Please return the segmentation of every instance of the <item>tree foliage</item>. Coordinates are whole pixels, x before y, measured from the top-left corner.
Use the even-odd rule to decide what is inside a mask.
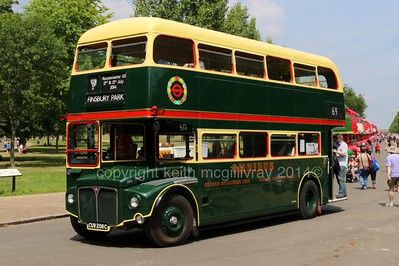
[[[398,111],[390,126],[389,131],[391,133],[399,133],[399,111]]]
[[[353,88],[346,86],[344,88],[344,95],[345,105],[349,108],[357,112],[360,116],[364,117],[365,115],[365,110],[366,110],[368,106],[366,101],[363,95],[361,94],[356,93],[356,92]]]
[[[55,36],[46,18],[39,16],[20,14],[0,14],[0,38],[2,41],[0,48],[0,76],[0,116],[7,122],[4,131],[13,144],[17,134],[27,127],[29,131],[36,126],[40,118],[48,116],[59,105],[62,86],[67,78],[67,68],[65,64],[66,53],[63,47],[63,42]],[[11,166],[15,166],[13,150],[10,157]]]
[[[11,13],[13,12],[12,7],[12,5],[17,4],[18,4],[18,1],[14,0],[0,0],[0,14],[3,13]]]
[[[107,22],[112,15],[109,11],[109,9],[102,4],[101,0],[32,0],[26,7],[26,13],[41,16],[48,18],[51,27],[57,37],[63,39],[67,50],[68,63],[71,67],[73,61],[76,45],[80,36],[86,31],[96,26]]]
[[[64,44],[60,51],[66,53],[66,61],[67,67],[63,69],[62,76],[69,75],[73,62],[77,42],[81,35],[88,30],[96,26],[107,22],[112,15],[107,7],[103,5],[101,0],[33,0],[26,6],[25,13],[31,16],[46,17],[48,25],[52,30],[59,41]],[[69,79],[65,79],[62,83],[58,84],[59,94],[56,101],[52,103],[52,108],[50,111],[43,107],[44,112],[35,117],[37,126],[35,129],[36,135],[45,136],[57,136],[65,134],[64,126],[64,122],[59,121],[59,116],[66,113],[67,90],[69,83]]]
[[[256,26],[256,18],[250,15],[248,8],[240,3],[237,3],[228,11],[224,25],[223,31],[231,34],[240,36],[252,39],[259,40],[261,39],[260,33]]]
[[[143,16],[158,17],[185,23],[205,28],[224,32],[253,39],[260,40],[260,34],[256,26],[256,19],[249,14],[248,8],[240,3],[236,4],[229,9],[227,0],[146,0],[133,0],[134,12],[134,17]]]

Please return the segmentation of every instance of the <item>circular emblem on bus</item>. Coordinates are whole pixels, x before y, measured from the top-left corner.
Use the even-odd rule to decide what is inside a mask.
[[[180,105],[184,103],[186,101],[187,97],[187,87],[185,81],[181,78],[177,76],[175,76],[170,79],[167,85],[167,92],[168,96],[172,103],[176,105]]]

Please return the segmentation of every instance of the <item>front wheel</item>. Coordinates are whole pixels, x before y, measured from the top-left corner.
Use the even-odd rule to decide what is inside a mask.
[[[309,180],[305,182],[305,183],[302,187],[300,193],[300,198],[299,196],[300,202],[299,207],[302,218],[307,219],[314,218],[317,214],[318,213],[319,201],[320,197],[319,196],[319,192],[317,186],[315,182],[311,180]]]
[[[108,235],[109,232],[104,232],[88,230],[86,225],[79,223],[77,218],[73,216],[70,216],[70,221],[72,226],[76,233],[83,237],[87,239],[101,239]]]
[[[171,195],[161,202],[159,206],[155,210],[155,212],[146,225],[145,230],[147,236],[151,242],[158,246],[162,247],[179,245],[185,243],[193,230],[194,217],[192,208],[189,202],[183,196],[177,195]]]

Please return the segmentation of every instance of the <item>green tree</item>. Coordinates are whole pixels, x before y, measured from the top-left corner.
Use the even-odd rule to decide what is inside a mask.
[[[399,111],[398,111],[389,128],[389,132],[392,133],[399,133]]]
[[[359,93],[359,94],[351,87],[345,85],[344,88],[344,95],[345,105],[349,108],[355,111],[361,116],[365,117],[365,110],[366,110],[368,106],[366,101],[363,95]]]
[[[14,0],[0,0],[0,14],[3,13],[13,13],[12,6],[12,5],[17,4],[18,4],[18,1]]]
[[[47,17],[50,25],[50,26],[57,37],[64,42],[64,46],[62,50],[66,52],[67,56],[66,62],[68,67],[64,69],[65,74],[69,75],[74,58],[76,45],[81,35],[88,30],[96,26],[107,22],[112,15],[107,7],[103,5],[101,0],[32,0],[26,7],[26,13],[30,15]],[[39,134],[49,137],[56,136],[56,149],[58,149],[58,136],[65,134],[65,123],[59,120],[59,116],[66,113],[66,98],[69,81],[68,79],[59,85],[59,95],[55,98],[59,100],[52,103],[53,108],[50,112],[39,114],[36,118],[40,126],[34,130]]]
[[[228,8],[227,5],[227,0],[150,0],[133,0],[134,12],[134,16],[138,17],[143,16],[158,17],[176,21],[214,30],[219,30],[223,28],[226,13]]]
[[[252,39],[259,40],[261,39],[260,33],[256,26],[256,17],[250,16],[248,8],[240,3],[236,3],[228,12],[226,18],[223,29],[224,32]]]
[[[240,3],[236,4],[229,9],[227,0],[146,0],[132,0],[134,8],[134,16],[138,17],[143,16],[158,17],[185,23],[209,29],[228,33],[257,40],[260,40],[260,33],[256,26],[256,19],[252,16],[250,16],[248,8],[244,5]],[[270,36],[266,42],[271,42]]]
[[[55,36],[46,18],[39,16],[7,13],[0,15],[0,38],[2,42],[0,49],[0,116],[5,120],[6,126],[4,131],[13,145],[18,133],[25,129],[26,125],[32,124],[32,129],[38,121],[37,117],[50,113],[53,108],[59,102],[60,86],[67,79],[66,54],[63,43],[60,39]],[[12,149],[10,156],[10,165],[15,168],[14,149]]]
[[[103,5],[101,0],[32,0],[26,7],[26,13],[41,16],[48,18],[50,25],[56,36],[63,39],[66,47],[68,59],[68,63],[71,67],[74,57],[76,45],[80,36],[86,31],[96,26],[107,22],[112,15],[109,11],[109,9]]]

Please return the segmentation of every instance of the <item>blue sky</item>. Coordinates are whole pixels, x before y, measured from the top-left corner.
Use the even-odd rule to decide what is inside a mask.
[[[399,1],[391,0],[355,0],[317,1],[303,0],[299,1],[285,0],[274,1],[270,0],[241,0],[241,2],[249,7],[251,14],[257,18],[257,25],[261,32],[263,37],[271,36],[275,43],[289,47],[329,57],[337,64],[341,72],[343,82],[354,88],[365,96],[369,106],[366,112],[367,118],[382,128],[388,128],[399,108]],[[131,0],[103,0],[103,3],[113,11],[115,19],[128,17],[132,12]],[[30,0],[20,0],[21,6]],[[231,5],[238,0],[230,0]]]

